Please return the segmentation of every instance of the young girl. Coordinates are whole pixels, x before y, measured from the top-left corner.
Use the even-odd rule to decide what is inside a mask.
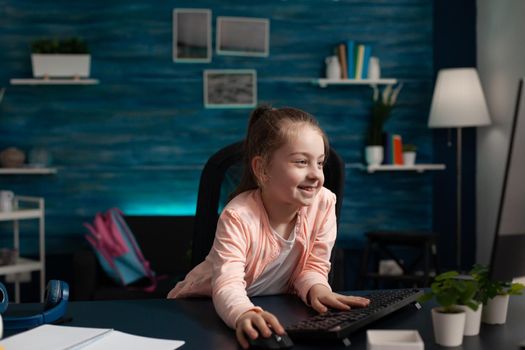
[[[327,138],[315,119],[307,113],[293,108],[274,109],[263,105],[252,112],[245,142],[245,166],[241,183],[235,192],[236,196],[227,204],[220,216],[213,245],[205,261],[197,266],[168,294],[168,298],[179,298],[195,296],[211,296],[217,312],[227,325],[236,330],[237,339],[243,348],[248,348],[247,336],[254,339],[260,335],[267,337],[271,335],[271,329],[278,334],[284,334],[284,329],[275,316],[252,303],[248,296],[268,295],[283,293],[295,293],[307,304],[319,312],[326,312],[328,307],[345,310],[353,306],[365,307],[370,302],[365,298],[343,295],[332,292],[327,280],[330,264],[330,256],[336,237],[335,195],[323,186],[324,179],[323,168],[329,149]]]

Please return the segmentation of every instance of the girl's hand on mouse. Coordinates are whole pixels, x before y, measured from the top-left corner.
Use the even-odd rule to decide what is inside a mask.
[[[279,335],[285,334],[285,330],[274,315],[266,311],[258,311],[250,310],[241,315],[237,321],[236,326],[236,336],[239,343],[244,349],[248,349],[249,345],[247,338],[256,339],[258,336],[267,337],[271,336],[272,330]]]
[[[369,305],[370,301],[369,299],[357,296],[348,296],[332,292],[325,286],[321,284],[316,284],[310,288],[308,295],[309,302],[313,309],[321,313],[328,311],[328,307],[341,310],[348,310],[352,307],[365,307]]]

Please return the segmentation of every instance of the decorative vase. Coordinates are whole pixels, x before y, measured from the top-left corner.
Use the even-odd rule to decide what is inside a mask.
[[[476,312],[467,306],[463,305],[457,305],[457,307],[465,311],[466,318],[465,322],[464,333],[465,336],[471,336],[478,335],[480,330],[481,318],[482,311],[483,307],[483,303],[480,303]]]
[[[370,146],[366,146],[365,151],[365,159],[367,164],[370,165],[379,165],[382,163],[383,159],[383,146],[376,145],[372,145]]]
[[[26,157],[23,151],[15,147],[9,147],[0,152],[0,165],[5,168],[15,168],[23,166]]]
[[[369,58],[368,71],[368,79],[375,80],[380,79],[381,75],[380,68],[380,62],[378,58],[373,56]]]
[[[432,319],[435,341],[438,345],[449,347],[460,346],[462,343],[466,316],[464,311],[458,309],[458,312],[454,313],[448,313],[440,312],[441,308],[436,307],[431,310],[432,315]]]
[[[32,149],[31,149],[28,156],[28,160],[29,166],[34,167],[45,167],[50,165],[51,163],[51,157],[50,153],[46,150],[42,148],[34,148]]]
[[[416,152],[410,151],[406,151],[408,152],[403,152],[403,164],[407,166],[411,166],[415,165],[416,156]]]
[[[482,313],[482,322],[489,324],[505,324],[506,322],[508,305],[509,301],[509,294],[505,295],[498,295],[492,299],[489,299]]]
[[[15,197],[14,192],[6,190],[0,190],[0,212],[10,212],[13,210],[14,198]]]
[[[326,70],[326,78],[332,80],[337,80],[341,79],[341,67],[337,56],[329,56],[325,58]]]

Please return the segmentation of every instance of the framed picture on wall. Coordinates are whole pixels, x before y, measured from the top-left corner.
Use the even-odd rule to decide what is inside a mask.
[[[211,44],[211,10],[207,9],[186,9],[176,8],[173,12],[173,58],[174,62],[198,63],[211,62],[212,49]]]
[[[257,102],[257,78],[255,70],[233,69],[231,70],[204,70],[204,104],[205,108],[251,108],[256,106]]]
[[[269,56],[269,20],[261,18],[229,17],[217,16],[216,46],[216,52],[221,55],[252,56],[265,57]]]

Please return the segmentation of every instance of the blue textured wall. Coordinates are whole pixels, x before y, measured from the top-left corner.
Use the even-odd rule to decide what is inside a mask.
[[[322,76],[325,58],[336,44],[350,38],[371,43],[382,64],[382,76],[399,78],[405,85],[386,129],[402,134],[405,141],[419,145],[418,162],[433,162],[431,133],[426,124],[432,88],[432,2],[423,0],[333,1],[319,0],[290,2],[271,0],[255,6],[246,1],[98,1],[85,2],[0,0],[0,86],[7,86],[7,92],[0,108],[0,149],[13,145],[27,151],[34,147],[45,147],[51,154],[59,173],[48,176],[0,176],[0,187],[20,194],[46,197],[47,252],[71,252],[81,240],[82,223],[98,211],[117,205],[129,214],[189,214],[194,213],[199,174],[205,160],[217,149],[243,137],[249,110],[208,110],[203,108],[202,69],[241,68],[256,69],[258,76],[258,100],[280,106],[288,105],[301,108],[317,116],[334,146],[348,164],[340,239],[360,242],[364,231],[376,228],[400,229],[405,228],[432,229],[432,173],[395,172],[369,175],[351,166],[361,162],[371,94],[368,87],[351,86],[320,88],[307,83],[308,79]],[[268,58],[217,56],[208,64],[175,64],[172,60],[172,9],[188,7],[212,9],[214,37],[216,15],[270,18],[270,54]],[[102,83],[94,86],[8,86],[9,79],[31,77],[29,43],[43,36],[81,36],[87,40],[92,56],[92,76]]]

